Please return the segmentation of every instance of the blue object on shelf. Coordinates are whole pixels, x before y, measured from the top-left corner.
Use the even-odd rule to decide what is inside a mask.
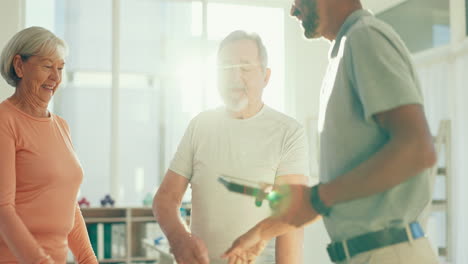
[[[162,240],[166,239],[162,236],[159,236],[161,237],[156,237],[158,238],[154,239],[154,244],[156,245],[160,245]]]
[[[178,210],[180,210],[180,214],[182,218],[185,218],[187,215],[187,210],[184,208],[182,207]]]

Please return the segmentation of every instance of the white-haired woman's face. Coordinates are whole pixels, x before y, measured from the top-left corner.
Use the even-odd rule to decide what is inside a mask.
[[[15,69],[17,74],[21,79],[18,83],[17,89],[22,89],[30,95],[44,103],[49,103],[59,86],[62,80],[62,71],[65,63],[62,57],[56,55],[48,56],[31,56],[25,62],[21,59],[20,55],[16,55],[14,62]]]

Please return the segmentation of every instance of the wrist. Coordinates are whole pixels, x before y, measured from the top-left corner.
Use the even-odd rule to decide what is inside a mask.
[[[311,189],[310,198],[310,202],[315,211],[319,214],[325,216],[329,216],[331,211],[331,207],[324,202],[321,198],[321,194],[320,190],[321,184],[316,184],[318,185],[314,185]]]
[[[272,219],[273,218],[269,217],[258,223],[258,224],[248,231],[250,233],[261,240],[266,240],[267,238],[267,231],[269,226],[271,226]]]
[[[179,240],[184,239],[185,239],[191,235],[190,231],[189,233],[185,228],[179,228],[177,229],[167,233],[167,239],[169,243],[169,244],[174,245],[172,244],[177,244]]]
[[[253,228],[248,232],[250,233],[259,239],[264,241],[268,241],[274,238],[296,229],[298,227],[289,220],[282,217],[268,217],[262,221]]]
[[[328,207],[332,207],[335,203],[335,201],[331,198],[335,196],[332,195],[332,186],[329,184],[320,184],[320,186],[318,189],[319,197],[322,202]]]

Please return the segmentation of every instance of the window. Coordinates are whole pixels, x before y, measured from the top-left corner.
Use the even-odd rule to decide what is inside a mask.
[[[201,20],[202,7],[200,2],[195,2],[140,0],[121,0],[120,27],[120,68],[119,129],[119,197],[122,204],[139,205],[148,193],[154,194],[154,190],[163,176],[190,119],[204,109],[203,101],[202,82],[200,71],[204,68],[201,53],[204,42],[199,31]]]
[[[111,22],[111,0],[96,1],[90,0],[75,1],[67,0],[27,0],[26,5],[26,26],[41,26],[49,29],[66,41],[69,46],[69,54],[67,58],[64,76],[60,89],[54,97],[53,111],[64,118],[70,126],[74,146],[85,173],[84,181],[81,190],[81,195],[85,196],[95,205],[99,205],[99,200],[106,194],[111,193],[110,158],[111,106],[111,92],[112,82],[111,67],[112,63],[111,52],[112,27]]]
[[[406,0],[401,4],[376,15],[391,25],[399,34],[412,53],[440,46],[449,44],[451,36],[450,25],[449,1],[431,0]]]

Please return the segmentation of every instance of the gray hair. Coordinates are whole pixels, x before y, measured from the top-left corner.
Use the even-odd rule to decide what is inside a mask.
[[[45,28],[39,27],[30,27],[20,31],[13,36],[4,48],[0,56],[0,70],[1,74],[8,84],[14,87],[16,87],[21,78],[18,77],[14,68],[13,63],[14,57],[19,54],[24,62],[32,56],[47,56],[57,54],[62,57],[66,56],[68,48],[64,41]]]
[[[237,30],[232,32],[222,40],[219,46],[218,51],[218,55],[224,47],[228,44],[241,40],[250,40],[255,42],[257,46],[258,50],[259,58],[263,71],[265,71],[268,66],[268,57],[267,50],[260,36],[256,33],[248,33],[245,31],[241,30]]]

